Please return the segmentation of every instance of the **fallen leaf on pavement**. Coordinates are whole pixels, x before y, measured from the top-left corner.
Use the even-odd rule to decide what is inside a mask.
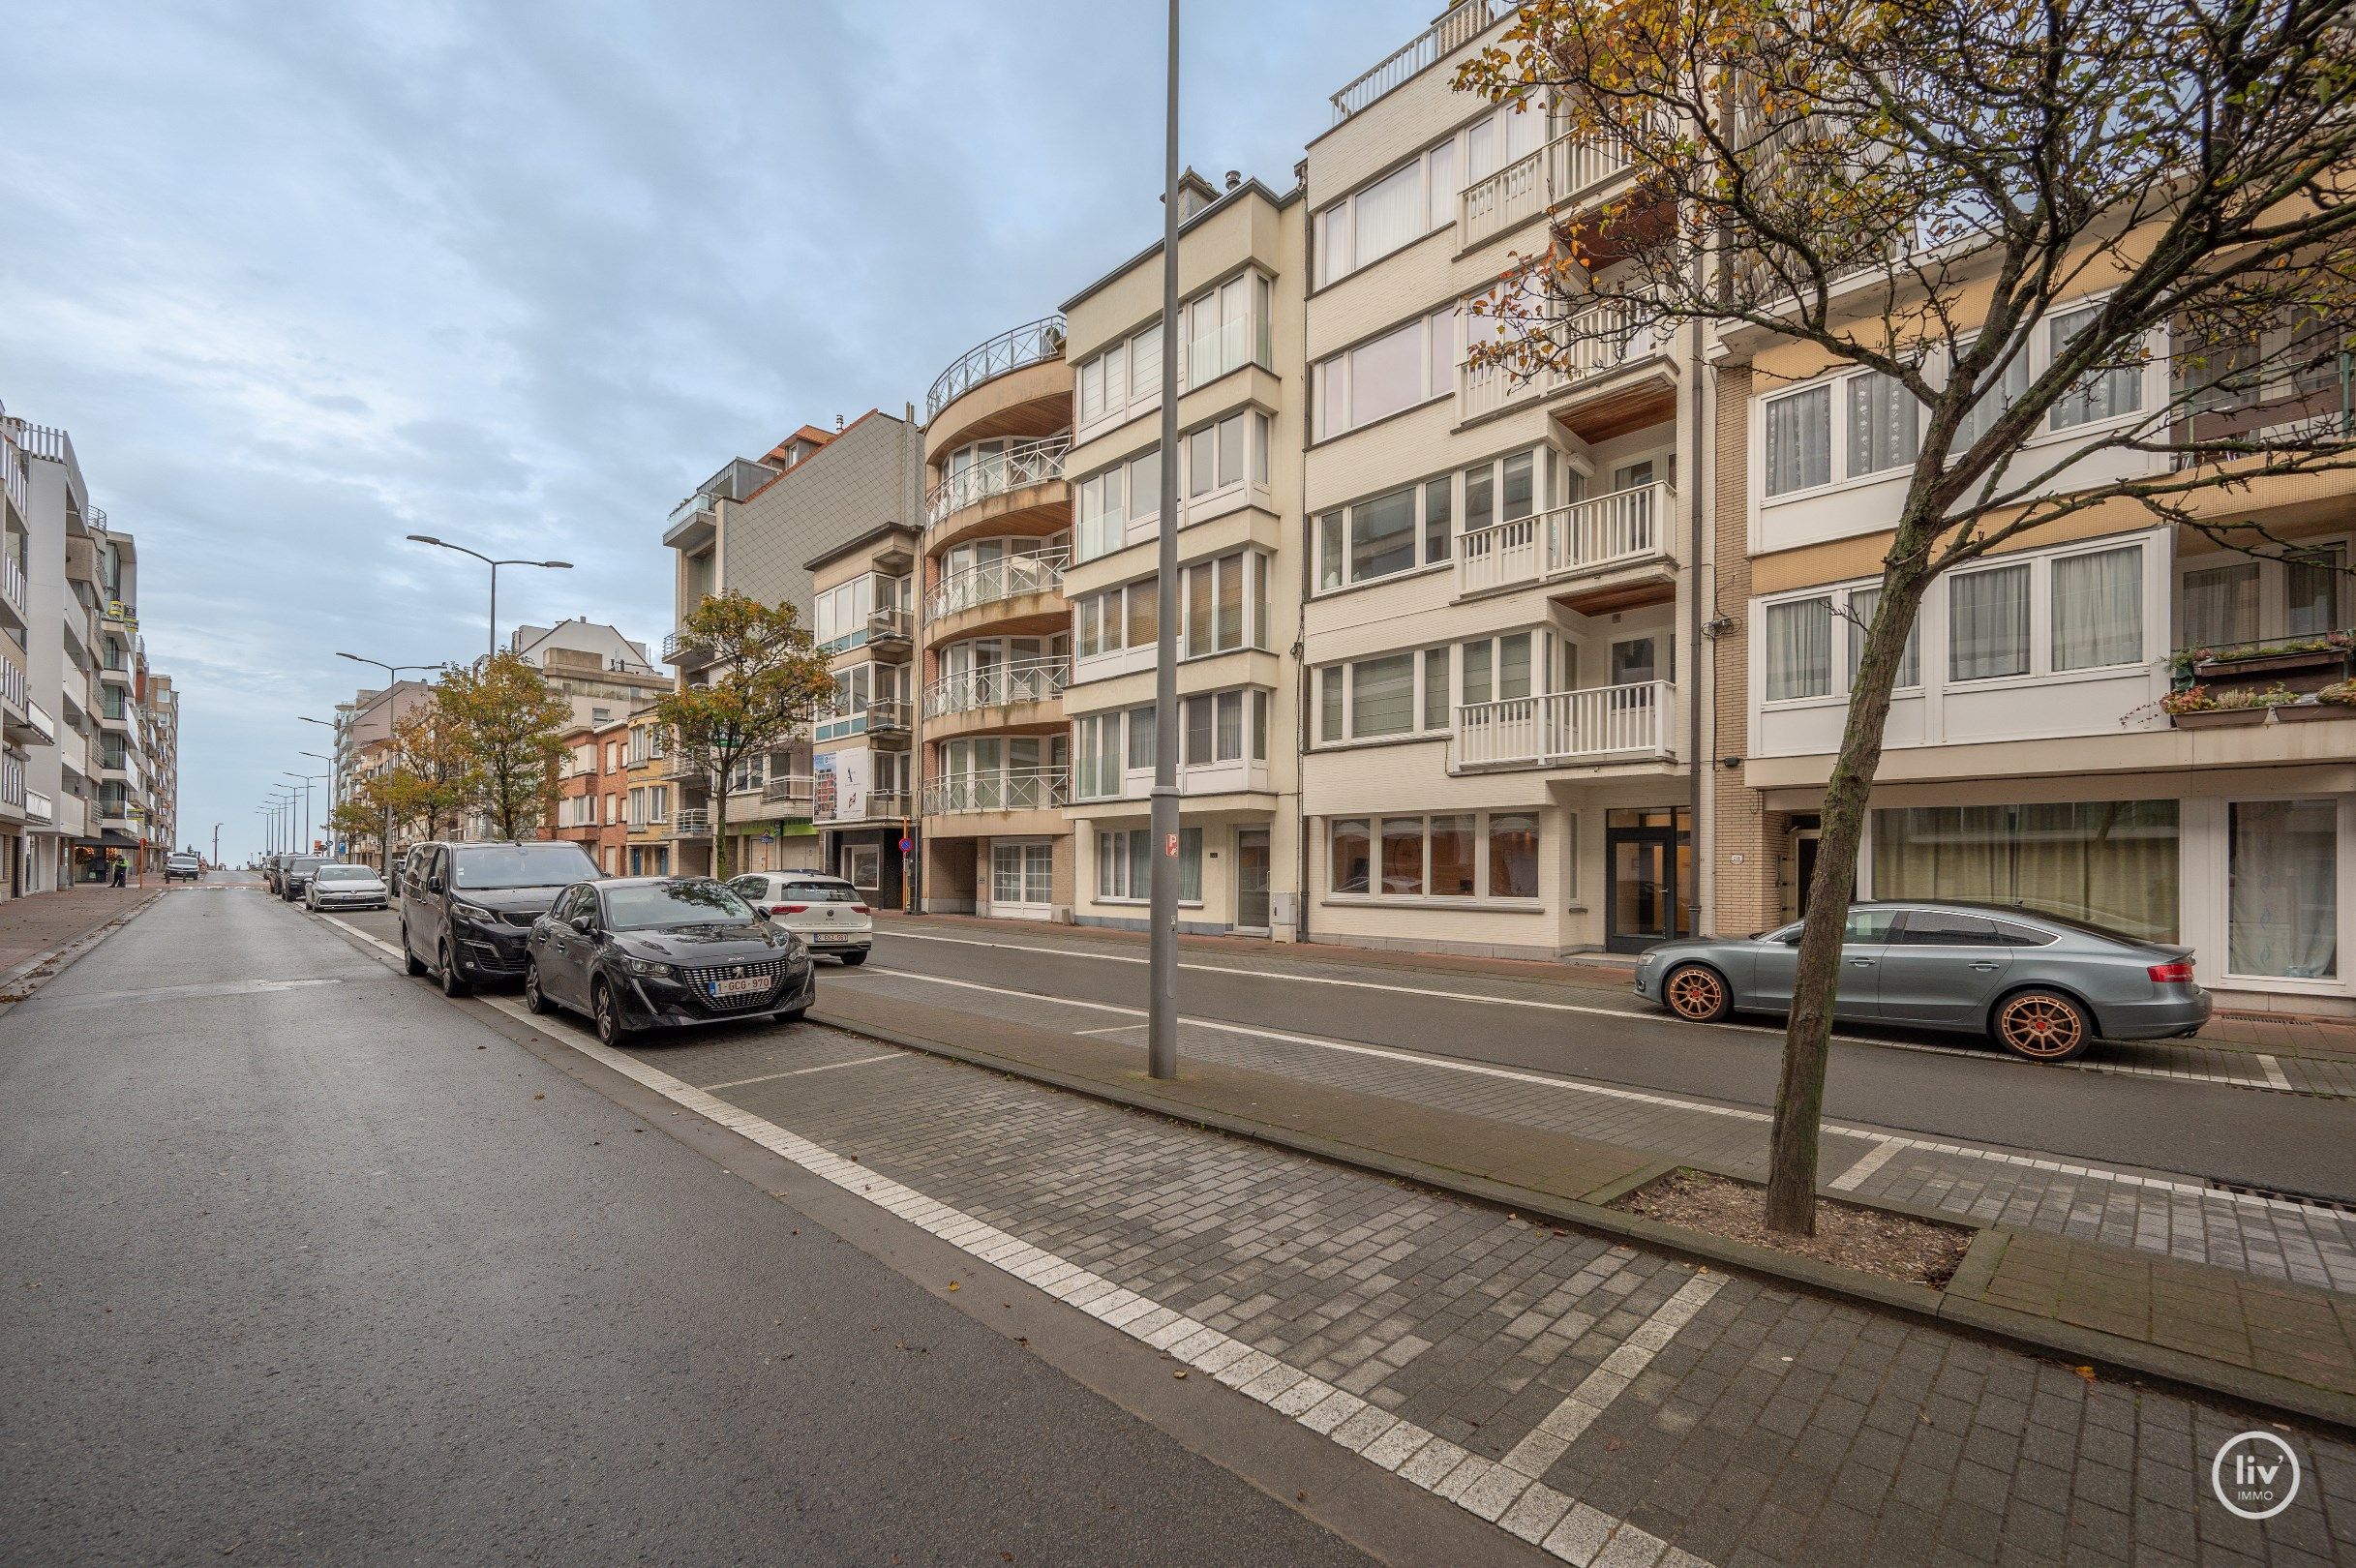
[[[2097,1382],[2097,1375],[2094,1368],[2090,1365],[2082,1365],[2072,1368],[2076,1374],[2091,1384]]]
[[[1173,1372],[1174,1379],[1183,1380],[1189,1377],[1189,1372],[1187,1370],[1181,1369]]]
[[[961,1288],[958,1282],[952,1281],[948,1283],[947,1288],[950,1291],[956,1291]]]
[[[545,1099],[545,1093],[535,1093],[532,1097],[534,1101],[541,1101]]]

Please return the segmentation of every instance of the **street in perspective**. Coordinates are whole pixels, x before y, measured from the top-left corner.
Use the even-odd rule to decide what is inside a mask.
[[[2356,1563],[2356,1],[1948,0],[1862,15],[1706,0],[1458,0],[1458,4],[800,7],[277,14],[33,3],[11,17],[0,276],[0,1564],[1521,1564],[1601,1568]]]

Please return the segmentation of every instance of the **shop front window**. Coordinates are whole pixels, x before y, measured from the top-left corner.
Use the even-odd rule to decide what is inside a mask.
[[[2234,801],[2230,805],[2226,971],[2236,975],[2291,979],[2331,979],[2337,975],[2337,803],[2329,799]]]
[[[2179,809],[2174,799],[1885,809],[1874,812],[1872,890],[1875,897],[1978,901],[2021,906],[2077,919],[2148,940],[2175,941],[2179,924]]]

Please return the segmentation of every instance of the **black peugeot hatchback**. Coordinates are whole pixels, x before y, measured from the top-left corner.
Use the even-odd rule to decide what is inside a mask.
[[[601,1040],[611,1046],[642,1029],[685,1026],[750,1018],[800,1019],[815,997],[814,970],[805,945],[722,884],[708,878],[639,878],[581,882],[565,889],[534,925],[529,940],[525,980],[525,1005],[537,1013],[560,1007],[589,1014]]]

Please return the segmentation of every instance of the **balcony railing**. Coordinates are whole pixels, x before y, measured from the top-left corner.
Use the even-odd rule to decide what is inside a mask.
[[[1062,694],[1070,679],[1070,666],[1067,660],[1054,659],[1020,662],[993,669],[943,678],[924,688],[922,713],[929,718],[1016,704],[1048,701]]]
[[[866,628],[867,643],[871,645],[892,642],[905,643],[912,638],[913,618],[907,610],[894,608],[873,610],[869,616]]]
[[[1564,135],[1553,137],[1545,145],[1465,188],[1460,196],[1460,247],[1470,248],[1552,208],[1579,202],[1627,172],[1632,162],[1624,146]]]
[[[22,518],[29,523],[30,503],[28,460],[16,444],[14,425],[0,419],[0,487]]]
[[[1466,595],[1578,575],[1665,556],[1668,525],[1675,514],[1676,491],[1663,481],[1604,495],[1527,517],[1469,531],[1464,537],[1458,562],[1459,593]]]
[[[1588,307],[1559,324],[1519,323],[1513,330],[1536,330],[1551,339],[1556,347],[1548,364],[1533,375],[1525,375],[1502,363],[1464,361],[1459,367],[1459,421],[1469,420],[1533,400],[1546,398],[1663,351],[1654,327],[1638,321],[1635,307],[1622,300]]]
[[[1059,313],[1014,328],[968,350],[939,376],[927,393],[925,420],[928,425],[951,403],[984,382],[1031,364],[1062,357],[1066,336],[1065,319]]]
[[[14,609],[19,621],[26,616],[27,587],[24,569],[14,553],[0,549],[0,599]],[[4,445],[0,445],[0,463],[12,461],[13,456]]]
[[[1049,809],[1069,804],[1071,781],[1068,767],[955,775],[927,782],[923,792],[923,809],[926,814]]]
[[[47,823],[53,821],[55,816],[54,803],[51,797],[45,793],[27,789],[24,801],[25,814],[29,821],[37,823]]]
[[[784,775],[770,778],[762,789],[762,799],[766,805],[799,805],[806,809],[814,798],[814,779],[808,775]]]
[[[1625,755],[1668,756],[1676,698],[1674,682],[1654,681],[1531,696],[1458,707],[1454,740],[1454,766],[1460,769],[1541,766]]]
[[[952,614],[1025,595],[1061,591],[1069,553],[1058,551],[1036,555],[1010,556],[959,571],[943,579],[931,592],[928,616],[936,619]]]
[[[682,838],[703,838],[712,836],[712,820],[709,813],[699,810],[679,812],[674,820],[676,836]]]
[[[26,711],[29,699],[29,681],[26,672],[5,646],[0,646],[0,704],[21,712]]]
[[[24,705],[31,727],[46,741],[53,744],[58,737],[55,719],[37,703],[28,697]]]
[[[1472,39],[1516,9],[1516,0],[1462,0],[1423,32],[1332,95],[1336,125],[1362,110]]]
[[[78,467],[70,435],[63,429],[12,420],[9,433],[15,443],[29,457],[61,463],[70,467]]]
[[[926,499],[927,527],[935,527],[955,513],[996,496],[1066,476],[1066,462],[1072,443],[1069,432],[1010,447],[1001,454],[976,460],[972,466],[942,480],[929,491]]]

